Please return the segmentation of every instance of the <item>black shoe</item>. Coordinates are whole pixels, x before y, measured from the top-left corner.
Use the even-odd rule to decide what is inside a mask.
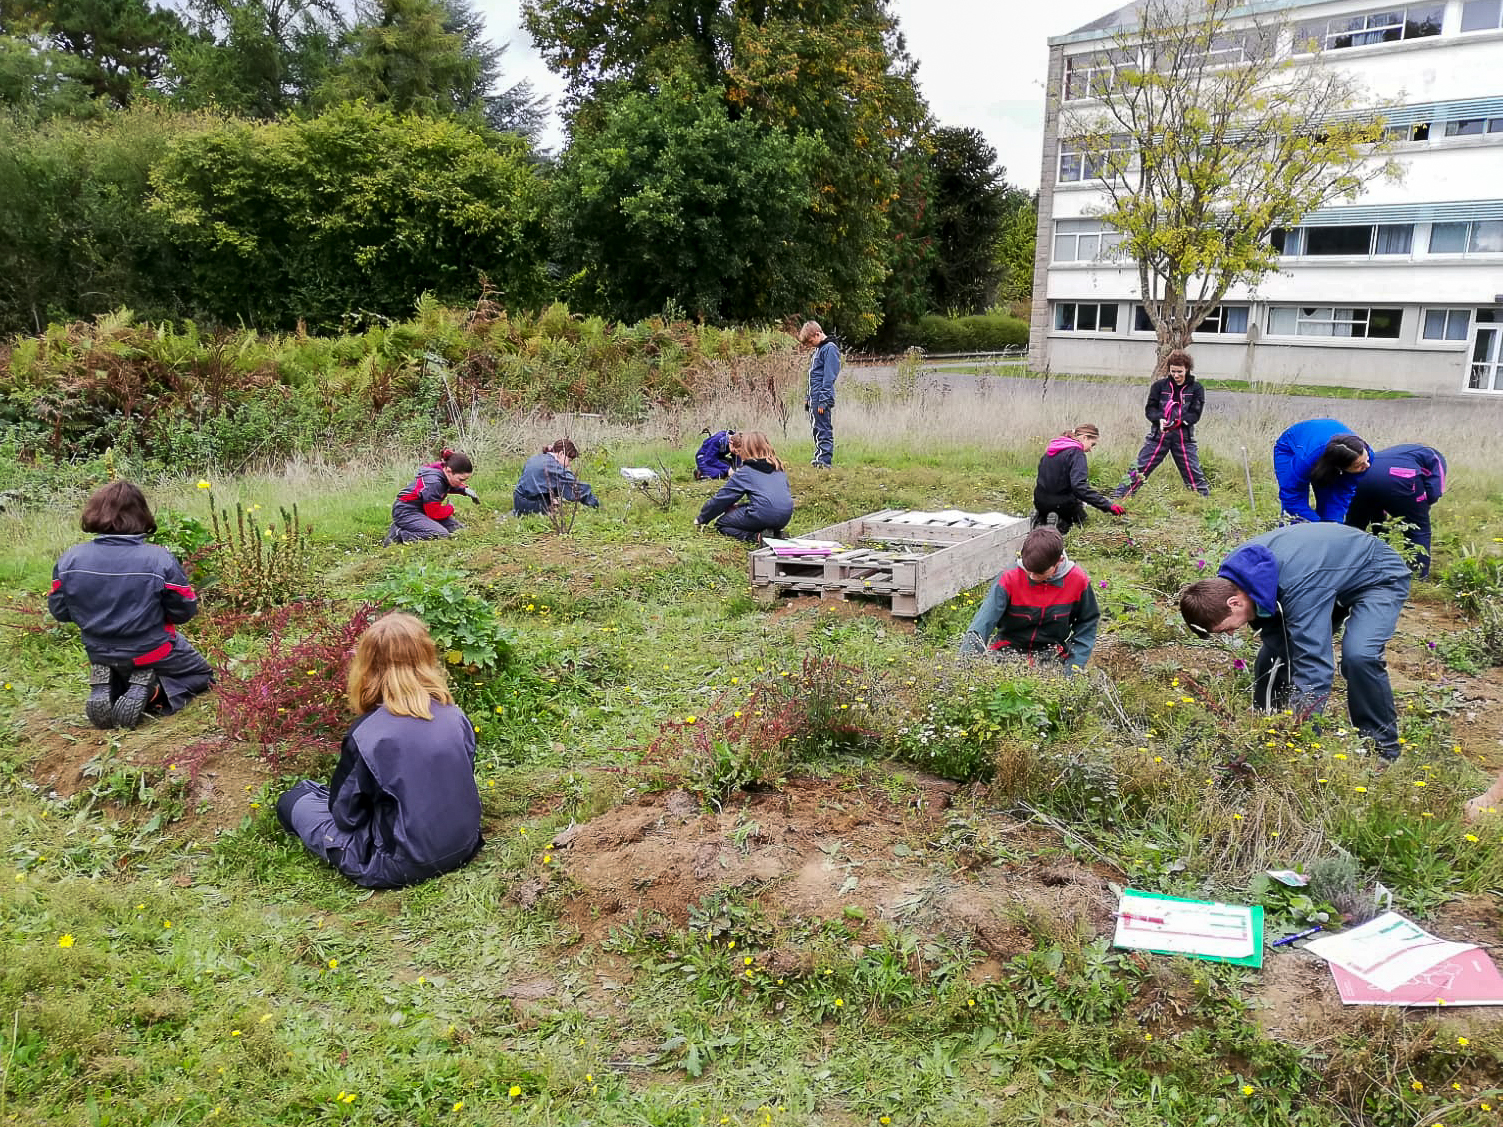
[[[114,701],[112,709],[115,726],[129,729],[135,727],[150,700],[158,683],[157,673],[149,668],[135,670],[129,677],[127,690]]]
[[[114,727],[115,723],[110,696],[112,677],[112,671],[107,665],[91,664],[89,670],[89,678],[91,689],[85,708],[87,718],[97,729],[108,729]]]

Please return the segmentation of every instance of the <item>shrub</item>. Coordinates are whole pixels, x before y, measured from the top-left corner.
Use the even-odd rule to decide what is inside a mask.
[[[191,584],[200,586],[211,580],[214,570],[212,565],[215,543],[214,534],[210,527],[194,517],[169,510],[156,512],[157,529],[149,538],[151,542],[167,548],[180,562]]]
[[[916,324],[901,326],[894,332],[895,346],[900,349],[916,346],[929,353],[980,352],[997,352],[1026,346],[1029,334],[1028,323],[1021,319],[999,314],[987,314],[953,318],[930,314],[920,318]]]
[[[382,606],[408,611],[426,623],[444,661],[451,666],[460,666],[473,675],[488,676],[505,668],[512,655],[512,638],[497,620],[496,612],[489,603],[465,588],[466,576],[462,571],[417,562],[408,566],[373,586],[372,595]]]
[[[250,627],[265,632],[265,646],[255,658],[235,661],[223,644],[204,646],[217,665],[219,680],[215,696],[220,724],[227,737],[259,745],[262,755],[275,766],[289,750],[336,751],[349,718],[345,700],[347,665],[359,638],[377,615],[378,607],[364,603],[352,612],[330,603],[297,602],[264,613],[222,623],[223,628],[240,631]]]
[[[1469,545],[1457,560],[1443,571],[1439,578],[1440,584],[1449,592],[1463,612],[1474,616],[1480,614],[1484,605],[1503,597],[1503,557],[1487,554]]]

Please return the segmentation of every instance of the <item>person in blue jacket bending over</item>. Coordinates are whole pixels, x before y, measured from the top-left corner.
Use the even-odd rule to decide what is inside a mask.
[[[1410,570],[1398,553],[1378,538],[1344,525],[1325,522],[1288,525],[1253,538],[1226,558],[1215,577],[1190,584],[1181,595],[1180,608],[1188,627],[1201,638],[1250,625],[1261,634],[1261,647],[1254,666],[1254,706],[1267,711],[1291,708],[1303,716],[1323,709],[1334,682],[1333,638],[1336,627],[1345,623],[1341,649],[1341,671],[1346,680],[1350,718],[1359,731],[1374,740],[1381,757],[1392,760],[1399,755],[1397,716],[1384,654],[1410,589]]]
[[[359,639],[348,672],[348,703],[360,716],[346,734],[330,785],[303,780],[279,797],[275,811],[282,826],[315,854],[356,884],[368,888],[404,887],[463,866],[482,848],[480,799],[474,773],[476,731],[465,713],[455,705],[427,627],[411,614],[391,613],[374,622]]]
[[[1343,522],[1357,487],[1357,478],[1368,470],[1371,459],[1371,448],[1345,424],[1333,419],[1312,419],[1290,426],[1275,442],[1273,458],[1282,511],[1295,520]],[[1310,496],[1313,489],[1315,505],[1311,507]]]
[[[794,511],[794,503],[784,466],[764,432],[741,432],[731,437],[730,451],[739,463],[722,488],[706,501],[695,521],[696,527],[703,527],[713,522],[717,532],[752,544],[765,535],[781,536]]]
[[[1430,509],[1443,495],[1447,468],[1445,458],[1433,448],[1415,443],[1389,447],[1374,454],[1370,470],[1357,479],[1357,488],[1345,524],[1364,530],[1373,524],[1395,518],[1405,521],[1404,538],[1418,551],[1413,564],[1418,578],[1428,577],[1430,567],[1431,522]]]
[[[555,511],[562,502],[577,502],[592,508],[599,508],[600,504],[589,485],[578,480],[571,468],[572,462],[580,456],[574,441],[564,438],[556,441],[527,460],[514,491],[514,511],[517,516],[541,514]]]

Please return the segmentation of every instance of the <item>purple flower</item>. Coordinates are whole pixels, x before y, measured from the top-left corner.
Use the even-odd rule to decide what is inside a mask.
[[[1432,641],[1426,643],[1429,649],[1434,650],[1436,649],[1436,644]]]
[[[1237,658],[1232,662],[1234,670],[1238,671],[1242,671],[1246,669],[1246,664],[1243,659]]]
[[[1196,565],[1198,570],[1204,570],[1207,565],[1204,558],[1197,559]]]
[[[1099,589],[1106,590],[1108,586],[1108,582],[1103,580],[1098,583]]]

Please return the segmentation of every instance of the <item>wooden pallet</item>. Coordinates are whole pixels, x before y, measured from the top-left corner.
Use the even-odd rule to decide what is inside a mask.
[[[749,555],[753,595],[769,605],[783,592],[814,593],[825,599],[869,597],[887,601],[894,616],[911,618],[998,574],[1011,563],[1028,529],[1028,518],[1015,518],[1001,525],[980,524],[968,519],[907,523],[894,520],[908,515],[908,510],[885,510],[804,534],[805,538],[835,541],[851,547],[825,556],[779,556],[766,547]]]

